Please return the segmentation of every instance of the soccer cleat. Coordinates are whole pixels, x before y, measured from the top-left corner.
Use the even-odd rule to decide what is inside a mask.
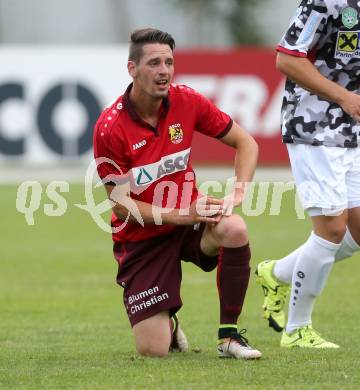
[[[321,349],[340,348],[337,344],[324,340],[311,326],[312,325],[308,325],[299,328],[290,334],[283,332],[280,344],[281,347],[292,348],[300,347],[301,348],[312,348]]]
[[[262,356],[261,352],[250,346],[247,339],[243,335],[247,330],[243,329],[238,333],[232,333],[231,337],[218,340],[218,347],[217,345],[218,352],[218,356],[221,358],[250,359],[258,359]]]
[[[290,290],[290,286],[279,282],[273,275],[273,269],[275,264],[275,260],[267,260],[258,264],[255,273],[257,276],[256,282],[261,285],[264,294],[263,317],[268,320],[269,324],[275,331],[280,332],[284,329],[285,323],[285,315],[284,308],[285,302]]]
[[[172,317],[174,325],[173,336],[172,338],[172,342],[170,346],[170,352],[184,352],[188,351],[188,342],[185,334],[181,328],[179,322],[179,321],[176,315],[173,315]]]

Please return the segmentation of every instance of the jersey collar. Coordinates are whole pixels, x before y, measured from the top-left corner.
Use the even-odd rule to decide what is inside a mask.
[[[143,120],[136,112],[130,100],[130,92],[133,86],[132,82],[127,88],[123,96],[122,103],[123,101],[123,106],[127,111],[132,120],[138,122],[156,132],[158,130]],[[169,97],[165,97],[164,99],[163,97],[161,108],[160,106],[159,120],[163,117],[167,115],[168,111],[169,111],[170,105]]]

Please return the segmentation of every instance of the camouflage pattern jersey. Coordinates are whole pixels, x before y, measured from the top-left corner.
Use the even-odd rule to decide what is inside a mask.
[[[324,76],[351,91],[359,93],[360,81],[360,3],[356,0],[303,0],[299,6],[289,28],[277,47],[278,51],[301,57],[307,57]],[[342,109],[338,104],[328,101],[303,89],[287,78],[282,108],[282,138],[284,143],[301,143],[305,144],[352,148],[358,146],[360,124],[346,113]]]

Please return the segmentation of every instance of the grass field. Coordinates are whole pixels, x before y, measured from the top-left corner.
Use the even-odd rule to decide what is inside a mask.
[[[263,352],[263,359],[256,361],[220,361],[215,353],[218,319],[218,308],[215,273],[205,274],[188,264],[184,266],[182,294],[184,306],[180,313],[183,327],[187,334],[192,351],[185,354],[174,354],[164,359],[146,359],[137,357],[134,350],[131,333],[122,303],[122,289],[115,285],[116,264],[112,257],[110,236],[98,229],[87,213],[74,207],[74,203],[82,203],[84,198],[82,185],[71,185],[69,194],[64,194],[69,206],[63,217],[48,217],[41,211],[35,213],[35,226],[26,226],[25,217],[15,210],[16,186],[0,186],[1,239],[0,260],[0,389],[243,389],[327,389],[360,388],[360,335],[358,331],[360,320],[359,302],[360,290],[360,255],[335,266],[326,289],[316,306],[313,320],[315,328],[331,340],[341,345],[341,349],[332,351],[290,351],[279,348],[279,335],[270,330],[261,316],[262,293],[252,277],[240,325],[248,329],[249,341]],[[307,220],[296,221],[290,193],[284,200],[280,216],[269,216],[268,208],[262,216],[247,218],[252,245],[252,269],[260,259],[281,257],[306,239],[310,226]],[[44,197],[41,206],[49,200]]]

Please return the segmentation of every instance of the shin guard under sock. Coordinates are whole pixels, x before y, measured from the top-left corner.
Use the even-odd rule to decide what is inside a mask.
[[[249,244],[243,245],[245,246],[234,248],[220,248],[219,262],[217,272],[217,282],[220,304],[220,324],[237,324],[237,321],[242,309],[248,285],[250,274],[250,262],[251,254]]]

